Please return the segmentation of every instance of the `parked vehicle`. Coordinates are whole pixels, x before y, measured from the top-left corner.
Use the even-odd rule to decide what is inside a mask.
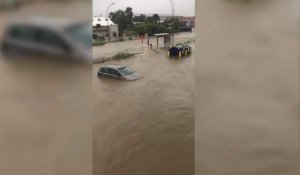
[[[79,60],[91,61],[91,27],[88,22],[82,21],[76,22],[72,22],[69,20],[61,20],[45,18],[32,18],[32,19],[15,22],[9,25],[6,30],[4,34],[3,39],[1,42],[1,49],[4,56],[9,57],[21,56],[22,57],[33,56],[57,58]]]
[[[168,51],[168,56],[171,57],[179,57],[186,56],[191,54],[191,47],[187,44],[179,44],[176,46],[170,47]]]
[[[142,76],[137,73],[133,70],[128,67],[119,65],[108,65],[101,67],[98,72],[98,77],[113,78],[117,79],[130,80],[135,80],[143,78]]]
[[[5,9],[9,9],[19,7],[17,6],[21,3],[17,0],[0,0],[0,10]]]

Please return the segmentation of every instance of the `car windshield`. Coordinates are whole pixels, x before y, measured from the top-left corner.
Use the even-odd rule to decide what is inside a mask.
[[[136,72],[127,67],[122,67],[118,69],[121,73],[121,74],[125,75],[129,75],[134,73]]]
[[[91,47],[92,43],[92,30],[90,25],[87,24],[89,23],[81,23],[79,24],[73,25],[67,28],[66,27],[66,32],[76,41],[86,46],[87,47]]]

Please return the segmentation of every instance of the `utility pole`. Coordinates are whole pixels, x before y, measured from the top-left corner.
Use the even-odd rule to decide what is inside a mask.
[[[172,8],[172,17],[173,25],[172,26],[174,30],[174,20],[175,22],[174,15],[175,15],[174,4],[172,0],[168,0],[171,2]],[[172,45],[174,45],[174,32],[172,29]]]

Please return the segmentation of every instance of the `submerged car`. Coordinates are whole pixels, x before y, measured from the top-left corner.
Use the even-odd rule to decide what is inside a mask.
[[[91,60],[91,27],[89,23],[85,21],[75,21],[64,19],[59,19],[40,17],[32,18],[13,22],[9,25],[4,33],[3,38],[1,42],[1,50],[4,56],[8,57],[30,57],[32,56],[58,58],[65,58],[75,60],[81,60],[86,61]]]
[[[128,67],[119,65],[108,65],[101,67],[98,72],[98,77],[113,78],[117,79],[130,80],[135,80],[143,78],[142,76],[137,73],[133,70]]]

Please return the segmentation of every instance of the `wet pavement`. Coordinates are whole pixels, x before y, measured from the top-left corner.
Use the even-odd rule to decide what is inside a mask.
[[[194,63],[195,59],[194,54],[187,58],[177,59],[168,59],[166,51],[161,51],[156,53],[139,55],[127,59],[116,61],[110,61],[103,64],[93,64],[94,134],[94,174],[100,175],[104,174],[123,175],[194,175],[194,77]],[[99,67],[107,64],[119,64],[128,66],[135,70],[144,76],[144,78],[136,81],[124,81],[108,79],[98,79],[97,74]]]

